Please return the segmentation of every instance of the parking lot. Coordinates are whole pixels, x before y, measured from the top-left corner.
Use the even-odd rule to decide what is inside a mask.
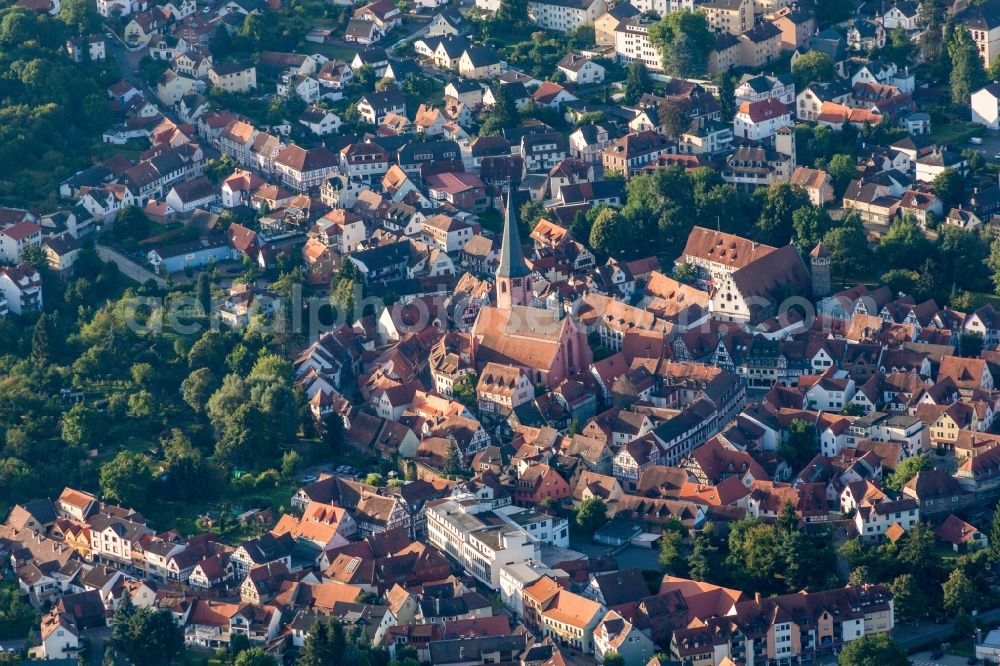
[[[1000,133],[996,132],[988,132],[986,136],[982,137],[983,142],[980,146],[969,142],[964,143],[958,146],[951,147],[959,150],[971,149],[980,152],[987,161],[991,162],[1000,163]]]
[[[937,658],[932,658],[931,652],[921,652],[910,655],[910,662],[916,666],[967,666],[967,658],[955,655],[945,654]]]

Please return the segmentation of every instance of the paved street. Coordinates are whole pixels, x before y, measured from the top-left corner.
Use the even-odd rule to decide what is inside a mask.
[[[933,641],[943,642],[949,639],[953,630],[951,624],[940,624],[927,622],[913,623],[897,624],[893,632],[895,640],[905,649],[912,648]],[[994,609],[978,614],[977,618],[980,622],[987,623],[1000,621],[1000,609]]]
[[[966,666],[966,659],[955,655],[950,655],[946,654],[937,659],[931,659],[931,652],[922,652],[911,655],[910,662],[916,666]]]

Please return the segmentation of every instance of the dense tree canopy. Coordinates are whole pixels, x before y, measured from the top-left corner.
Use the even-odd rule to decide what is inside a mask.
[[[715,38],[709,27],[704,13],[682,10],[670,13],[649,29],[649,41],[659,52],[662,58],[664,71],[675,76],[688,77],[702,75],[707,71],[708,57],[715,42]]]
[[[910,663],[905,651],[896,644],[887,634],[881,633],[877,634],[870,634],[845,644],[838,657],[838,666],[906,666]]]
[[[801,90],[807,85],[814,82],[821,83],[833,80],[837,75],[833,62],[827,54],[819,51],[808,51],[797,58],[792,65],[792,72],[797,89]]]
[[[57,182],[87,164],[90,151],[81,148],[98,140],[98,135],[112,123],[112,115],[104,90],[118,78],[117,64],[93,62],[73,63],[65,55],[65,41],[69,36],[93,32],[99,24],[94,5],[83,0],[68,0],[55,18],[13,4],[0,11],[0,70],[5,72],[0,99],[0,195],[30,204],[51,192]]]

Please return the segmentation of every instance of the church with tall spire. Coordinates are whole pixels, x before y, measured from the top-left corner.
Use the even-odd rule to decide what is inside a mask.
[[[525,261],[514,206],[514,191],[508,190],[499,266],[496,275],[496,301],[498,309],[509,310],[514,306],[525,306],[529,304],[530,285],[529,278],[531,272]]]
[[[471,332],[471,350],[477,370],[482,372],[487,362],[522,368],[532,383],[554,388],[573,373],[585,371],[592,359],[585,328],[574,318],[558,310],[532,307],[531,271],[525,259],[517,222],[513,192],[508,192],[499,266],[496,275],[496,305],[481,308]]]

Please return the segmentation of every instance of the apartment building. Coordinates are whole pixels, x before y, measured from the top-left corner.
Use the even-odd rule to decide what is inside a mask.
[[[429,502],[426,508],[427,532],[430,543],[459,563],[466,571],[484,584],[495,590],[500,588],[500,570],[505,565],[539,558],[541,534],[536,538],[530,535],[531,528],[515,527],[500,516],[516,515],[519,510],[515,507],[507,507],[505,514],[493,509],[493,502],[485,502],[469,494]]]
[[[585,25],[593,25],[596,19],[605,13],[607,9],[605,0],[528,0],[528,12],[529,18],[542,28],[563,32],[568,32]]]

